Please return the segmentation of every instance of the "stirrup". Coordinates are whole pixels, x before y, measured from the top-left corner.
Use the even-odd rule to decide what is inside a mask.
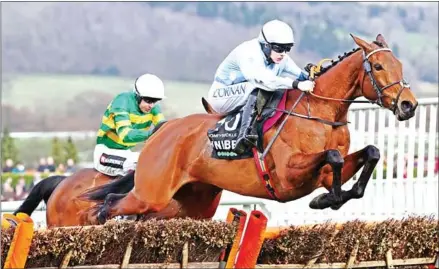
[[[251,132],[246,135],[245,136],[246,139],[251,140],[255,140],[255,142],[258,138],[258,134],[252,133]]]
[[[238,140],[235,146],[232,150],[234,152],[239,155],[243,154],[248,147],[255,145],[256,141],[257,141],[257,137],[253,137],[252,135],[247,135]]]

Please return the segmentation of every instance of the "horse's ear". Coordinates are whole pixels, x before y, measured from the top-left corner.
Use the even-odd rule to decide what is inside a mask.
[[[388,48],[389,47],[384,38],[383,35],[379,34],[378,34],[376,38],[376,42],[377,41],[383,44],[383,46]]]
[[[357,45],[365,51],[372,51],[373,49],[371,45],[365,41],[360,38],[355,36],[352,34],[350,34],[353,39]]]

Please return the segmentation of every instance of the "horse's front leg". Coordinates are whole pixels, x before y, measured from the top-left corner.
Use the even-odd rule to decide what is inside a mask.
[[[321,209],[340,204],[343,200],[342,183],[341,173],[344,163],[343,157],[339,151],[334,149],[330,149],[316,154],[296,154],[290,157],[287,164],[288,170],[285,176],[291,185],[296,186],[303,186],[306,182],[304,181],[312,180],[316,182],[315,184],[306,184],[308,190],[310,188],[317,188],[322,180],[322,174],[326,175],[327,170],[331,172],[332,180],[330,187],[330,193],[320,195],[311,202],[311,208],[316,209]],[[331,166],[326,169],[326,165]],[[292,188],[297,189],[297,187],[293,187]]]
[[[380,158],[380,153],[379,149],[372,145],[369,145],[361,150],[348,155],[344,159],[344,164],[341,177],[341,184],[343,184],[353,177],[358,172],[360,168],[364,166],[363,170],[357,183],[356,182],[350,191],[342,191],[341,194],[342,199],[339,204],[331,205],[331,208],[335,210],[339,209],[342,205],[351,199],[358,199],[363,197],[366,187],[376,165]],[[334,184],[338,184],[338,181],[334,178],[337,176],[329,171],[322,173],[323,178],[322,182],[326,189],[331,190]],[[323,209],[322,200],[318,201],[324,194],[317,197],[310,203],[310,207],[314,209]]]
[[[329,193],[322,194],[313,199],[310,203],[310,207],[313,209],[323,209],[329,207],[335,207],[343,203],[345,192],[341,190],[342,182],[342,170],[344,166],[344,160],[342,156],[338,150],[331,149],[324,152],[325,154],[325,159],[317,165],[315,172],[317,172],[324,166],[328,164],[332,169],[332,183],[330,189],[328,187]]]

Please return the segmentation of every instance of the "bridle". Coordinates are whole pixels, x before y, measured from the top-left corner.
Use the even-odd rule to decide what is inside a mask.
[[[313,94],[311,91],[310,94],[315,97],[321,99],[333,101],[337,101],[353,103],[375,103],[382,107],[383,107],[383,100],[382,102],[383,97],[389,97],[392,101],[390,110],[395,113],[400,96],[403,90],[407,88],[410,88],[410,84],[404,79],[394,82],[390,83],[384,87],[380,87],[377,82],[373,74],[371,64],[369,60],[370,56],[378,52],[384,51],[388,51],[392,52],[390,48],[380,48],[374,50],[366,55],[363,50],[363,65],[365,72],[368,76],[377,95],[377,100],[368,100],[364,101],[360,100],[353,100],[333,98],[325,97]],[[385,90],[398,84],[401,86],[395,99],[385,94],[384,91]],[[361,90],[364,96],[363,86],[365,77],[364,75],[361,86]]]
[[[375,53],[382,51],[388,51],[392,52],[390,48],[380,48],[373,51],[366,55],[363,50],[363,66],[367,75],[368,75],[375,91],[378,97],[376,101],[372,101],[370,102],[375,103],[382,107],[383,107],[382,97],[389,97],[392,101],[390,110],[395,113],[400,96],[403,90],[407,88],[410,88],[410,84],[406,82],[404,78],[399,81],[393,82],[381,88],[377,83],[372,71],[371,64],[368,58]],[[400,88],[396,97],[397,98],[392,98],[384,93],[384,90],[393,86],[399,84]],[[361,88],[363,92],[363,87],[361,87]],[[364,77],[363,80],[364,83]]]
[[[316,95],[311,92],[308,93],[320,99],[353,103],[375,103],[382,107],[383,107],[382,97],[388,97],[392,99],[392,104],[391,111],[395,114],[399,98],[403,90],[411,86],[403,79],[399,81],[391,83],[383,87],[378,86],[377,82],[372,72],[371,64],[368,58],[375,53],[383,51],[391,51],[391,48],[379,48],[366,55],[363,50],[363,65],[365,72],[369,77],[378,97],[377,100],[366,100],[368,101],[332,98]],[[346,125],[349,122],[334,122],[310,116],[309,99],[308,102],[308,115],[300,114],[293,112],[295,108],[305,94],[305,92],[301,92],[301,94],[289,111],[276,108],[270,108],[286,114],[286,116],[278,128],[275,134],[268,144],[264,151],[260,157],[260,160],[263,160],[272,146],[274,142],[279,135],[285,124],[289,116],[294,116],[306,119],[313,120],[335,127]],[[399,83],[400,88],[396,98],[392,98],[384,93],[385,90]],[[313,66],[310,71],[310,80],[314,80],[314,76],[317,70],[320,70],[322,63],[330,59],[323,59],[317,66]],[[364,95],[363,85],[365,76],[363,76],[361,87],[362,94]]]

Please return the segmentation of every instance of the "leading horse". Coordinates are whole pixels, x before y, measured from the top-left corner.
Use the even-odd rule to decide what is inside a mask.
[[[349,130],[346,125],[334,126],[323,122],[346,122],[350,101],[361,96],[391,110],[399,120],[407,120],[413,116],[417,106],[417,102],[407,83],[403,79],[402,65],[389,48],[382,35],[378,35],[375,42],[368,43],[358,37],[352,36],[355,42],[360,48],[329,69],[316,80],[315,92],[307,101],[301,99],[295,109],[295,113],[306,115],[308,110],[323,121],[311,121],[305,118],[284,115],[287,119],[278,139],[273,143],[266,160],[268,169],[272,176],[272,186],[276,191],[275,199],[282,202],[292,201],[300,198],[323,186],[329,191],[313,199],[310,204],[312,209],[338,208],[351,199],[357,199],[363,196],[370,177],[380,157],[379,149],[372,145],[348,155],[350,140]],[[266,192],[264,184],[258,179],[258,170],[252,160],[246,159],[230,161],[211,158],[212,147],[207,138],[206,134],[221,117],[220,116],[195,114],[168,123],[149,141],[140,154],[133,188],[126,196],[111,195],[90,214],[92,219],[95,215],[101,223],[108,218],[120,215],[142,214],[158,212],[167,207],[177,192],[185,185],[195,189],[200,184],[213,186],[243,195],[270,199],[274,196]],[[364,167],[357,183],[348,191],[342,191],[341,186],[351,178],[362,167]],[[287,107],[293,107],[298,97],[298,91],[289,91],[287,99]],[[275,132],[273,128],[264,134],[264,146],[268,144]],[[91,198],[98,188],[84,196]]]
[[[413,117],[418,103],[408,84],[403,79],[402,65],[389,48],[381,33],[374,42],[369,43],[351,34],[358,48],[342,56],[330,66],[323,69],[316,80],[314,92],[305,98],[299,98],[300,92],[296,90],[288,90],[285,107],[294,109],[294,116],[285,110],[283,115],[284,125],[265,158],[266,167],[271,177],[271,185],[275,195],[270,194],[259,177],[257,167],[252,158],[231,161],[211,158],[212,147],[206,134],[224,115],[196,114],[169,121],[150,138],[142,149],[130,191],[111,193],[109,185],[117,185],[117,180],[107,185],[109,179],[89,170],[85,170],[63,180],[54,190],[47,204],[47,226],[81,225],[103,223],[106,219],[121,215],[139,215],[169,218],[175,217],[212,218],[218,206],[223,189],[243,195],[276,200],[283,202],[292,201],[308,195],[318,188],[323,187],[330,191],[314,198],[310,204],[313,209],[331,208],[335,210],[351,199],[357,199],[363,196],[370,177],[380,157],[380,150],[371,144],[361,150],[348,154],[350,143],[350,134],[347,125],[334,126],[326,122],[347,122],[347,113],[351,103],[361,96],[393,112],[398,120],[407,120]],[[263,145],[265,149],[281,124],[277,123],[263,135]],[[363,167],[363,171],[351,190],[345,191],[340,188]],[[316,121],[304,117],[310,112]]]

